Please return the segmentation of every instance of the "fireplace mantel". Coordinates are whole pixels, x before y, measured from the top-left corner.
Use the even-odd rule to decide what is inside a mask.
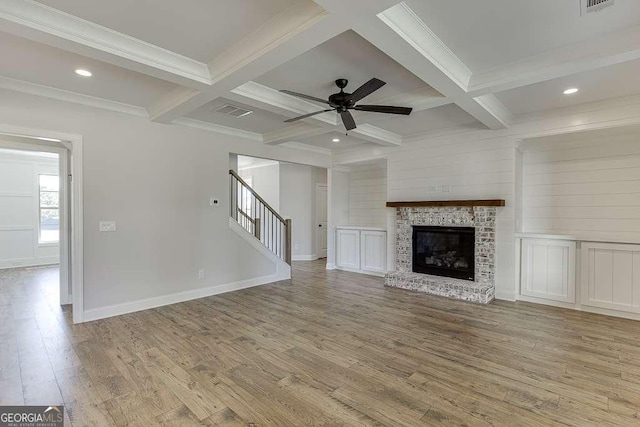
[[[424,207],[505,207],[505,200],[501,199],[492,199],[490,200],[451,200],[429,201],[394,202],[387,202],[386,207],[396,208],[409,207],[407,208]]]

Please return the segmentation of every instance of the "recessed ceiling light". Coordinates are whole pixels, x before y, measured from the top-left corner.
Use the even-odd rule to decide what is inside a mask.
[[[340,139],[336,138],[335,138],[331,140],[333,141],[332,142],[336,143],[340,142]]]
[[[92,75],[93,74],[89,71],[84,69],[76,69],[75,72],[77,74],[84,77],[91,77]]]
[[[565,95],[569,95],[577,93],[580,90],[577,88],[571,88],[567,89],[563,92]]]

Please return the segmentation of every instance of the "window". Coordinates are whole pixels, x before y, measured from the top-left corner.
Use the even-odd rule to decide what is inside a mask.
[[[47,175],[41,174],[39,177],[39,243],[57,243],[59,240],[59,227],[60,223],[59,218],[59,177],[56,175]]]

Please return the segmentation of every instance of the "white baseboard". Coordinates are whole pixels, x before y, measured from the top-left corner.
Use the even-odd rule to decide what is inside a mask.
[[[329,270],[336,270],[336,265],[333,263],[327,263],[326,265],[326,269]]]
[[[569,303],[538,298],[519,295],[517,299],[519,301],[550,306],[573,310],[580,311],[609,316],[629,319],[636,320],[640,320],[640,314],[596,307],[585,306],[578,303]]]
[[[22,268],[25,267],[34,267],[52,265],[59,264],[59,256],[53,256],[49,257],[33,258],[16,259],[4,260],[0,260],[0,269]]]
[[[318,256],[314,254],[315,255],[293,255],[292,257],[292,261],[313,261],[319,259],[319,257]]]
[[[126,303],[113,305],[85,311],[83,317],[84,322],[92,321],[125,314],[178,303],[220,294],[271,283],[289,279],[277,274],[251,279],[205,288],[191,290],[163,296],[150,298]]]
[[[518,299],[516,292],[504,291],[495,290],[495,299],[499,300],[503,300],[507,301],[514,302]]]
[[[274,264],[275,273],[270,275],[238,281],[226,284],[217,285],[206,288],[202,288],[161,296],[155,297],[93,309],[85,310],[83,316],[83,321],[86,322],[168,305],[225,293],[290,279],[291,275],[291,269],[289,265],[274,254],[253,236],[247,233],[235,220],[229,219],[230,228]]]
[[[382,273],[366,271],[362,270],[339,267],[336,266],[334,269],[344,271],[350,272],[367,275],[379,277],[383,277],[383,279],[386,275],[386,273]]]

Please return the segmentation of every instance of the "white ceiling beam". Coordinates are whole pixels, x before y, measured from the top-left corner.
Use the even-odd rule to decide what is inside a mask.
[[[269,111],[291,117],[310,113],[321,110],[326,107],[321,104],[308,101],[283,93],[269,87],[250,81],[232,90],[233,98],[241,102]],[[382,146],[396,146],[402,143],[401,136],[377,127],[367,123],[360,123],[357,128],[348,133],[353,136]],[[332,131],[345,132],[342,122],[334,112],[329,112],[304,119],[300,122],[326,129],[326,132],[316,130],[322,134]],[[291,142],[304,137],[308,128],[300,126],[299,130],[303,134],[297,135],[293,132],[288,133]],[[277,137],[274,143],[288,142]]]
[[[263,143],[271,145],[277,145],[298,140],[300,139],[312,137],[332,132],[334,130],[326,127],[319,127],[300,121],[283,128],[270,132],[262,134]]]
[[[199,91],[184,89],[170,94],[149,109],[149,115],[153,121],[166,123],[191,112],[217,98],[225,96],[233,89],[281,65],[349,29],[346,23],[329,15],[325,10],[310,0],[302,0],[297,2],[290,8],[267,23],[232,47],[208,64],[211,80],[211,85]]]
[[[506,108],[495,108],[501,103],[496,99],[485,98],[480,99],[469,96],[467,90],[472,74],[466,66],[428,27],[405,3],[402,2],[378,14],[378,16],[360,20],[355,23],[354,30],[407,69],[455,103],[490,129],[501,129],[508,126],[509,117],[500,116],[500,112],[505,112]],[[321,0],[325,2],[334,2],[339,0]],[[491,109],[487,108],[491,104]]]
[[[27,0],[1,0],[0,5],[0,28],[4,31],[32,40],[131,70],[178,84],[201,89],[211,84],[210,72],[207,65],[179,54],[151,44],[36,2]]]
[[[503,91],[584,72],[640,59],[640,26],[636,26],[613,34],[562,47],[554,50],[500,67],[472,75],[468,88],[469,94],[474,97]]]

